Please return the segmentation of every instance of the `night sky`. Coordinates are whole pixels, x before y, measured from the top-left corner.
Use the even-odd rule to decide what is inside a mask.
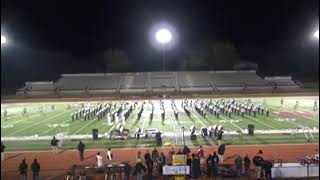
[[[242,60],[257,62],[261,71],[268,75],[287,75],[291,74],[310,75],[314,67],[318,67],[319,42],[310,38],[315,29],[319,28],[319,0],[311,0],[207,0],[163,0],[159,1],[147,0],[143,1],[135,0],[123,0],[69,1],[64,0],[50,1],[45,0],[33,1],[1,0],[1,31],[11,42],[1,48],[1,87],[6,86],[15,87],[26,81],[56,80],[61,73],[87,73],[104,72],[103,51],[109,48],[117,48],[126,51],[135,71],[161,71],[161,52],[151,46],[148,35],[151,27],[156,23],[166,21],[176,28],[179,35],[179,40],[167,54],[168,70],[179,70],[179,65],[188,51],[204,40],[211,39],[218,41],[233,42],[238,49]]]

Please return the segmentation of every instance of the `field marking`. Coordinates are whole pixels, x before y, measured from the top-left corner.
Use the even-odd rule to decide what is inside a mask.
[[[41,121],[40,121],[37,123],[33,124],[30,126],[28,126],[24,128],[9,134],[8,133],[8,137],[9,135],[11,136],[17,134],[19,132],[21,132],[25,130],[33,127],[42,123],[43,122],[50,120],[61,115],[69,112],[69,109],[68,111],[62,112],[48,118],[49,119],[45,119]]]
[[[33,118],[39,115],[37,114],[31,114],[33,115],[29,116],[26,118],[19,119],[12,122],[8,122],[11,120],[9,119],[8,119],[5,121],[9,123],[7,124],[12,124],[13,125],[19,122],[27,120],[31,118]],[[16,116],[21,116],[18,114],[16,114]]]
[[[49,129],[41,134],[42,135],[44,135],[49,132],[57,128],[49,128]],[[69,120],[64,121],[64,123],[71,121],[71,119],[67,119]]]
[[[83,130],[83,129],[87,127],[94,122],[98,121],[97,120],[97,118],[92,119],[94,120],[88,120],[89,122],[80,128],[75,132],[72,134],[75,135],[79,132]]]
[[[143,116],[147,113],[143,113],[147,110],[143,110],[142,115],[141,113],[141,118],[143,118],[143,124],[141,130],[142,133],[143,131],[145,126],[146,118]],[[140,121],[140,120],[139,119],[139,121]]]
[[[193,114],[195,114],[196,119],[201,123],[199,124],[203,124],[201,125],[207,127],[207,125],[206,125],[202,122],[198,116],[198,115],[201,116],[197,113],[199,112],[196,112],[192,107],[191,111],[192,109]]]
[[[245,117],[249,118],[247,119],[253,120],[262,124],[265,124],[263,125],[270,127],[268,128],[276,129],[276,128],[270,125],[258,120],[255,118],[249,117],[251,116],[246,115]]]
[[[221,117],[232,125],[236,127],[242,131],[243,133],[243,129],[234,123],[230,121],[228,121],[230,120],[226,118],[222,115],[219,117]]]

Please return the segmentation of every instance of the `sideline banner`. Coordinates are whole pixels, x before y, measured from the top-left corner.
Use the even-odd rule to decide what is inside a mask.
[[[165,165],[167,166],[163,166],[163,175],[189,175],[190,173],[190,167],[185,165],[175,166],[169,166]]]

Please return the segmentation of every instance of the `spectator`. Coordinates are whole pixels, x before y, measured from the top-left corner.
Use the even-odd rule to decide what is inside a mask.
[[[244,158],[244,163],[245,171],[245,175],[249,177],[250,175],[250,164],[251,162],[248,156],[248,154],[246,154],[246,156]]]
[[[152,160],[155,167],[157,167],[158,157],[159,159],[159,153],[155,147],[154,150],[152,152]]]
[[[20,180],[27,180],[27,176],[28,166],[24,158],[19,166],[20,176]]]
[[[85,145],[81,142],[83,141],[79,141],[78,148],[79,153],[80,161],[83,161],[84,157],[84,151]]]
[[[177,153],[177,155],[183,155],[183,153],[181,149],[179,149]]]
[[[182,153],[186,155],[190,153],[190,149],[185,145],[182,152],[184,152]]]
[[[200,146],[197,152],[198,157],[200,158],[200,162],[201,164],[205,164],[205,151],[203,147],[201,146]]]
[[[128,162],[126,162],[124,163],[125,167],[124,165],[124,170],[125,180],[129,180],[130,178],[131,167]]]
[[[219,163],[222,164],[223,164],[223,159],[225,150],[225,146],[226,145],[222,144],[218,147],[218,151]]]
[[[201,176],[200,161],[199,157],[197,155],[193,154],[192,163],[191,163],[193,175],[193,178],[197,178],[196,179],[200,177]]]
[[[58,153],[58,144],[59,140],[54,137],[56,136],[53,136],[53,139],[51,141],[51,145],[54,153]]]
[[[103,159],[99,152],[98,152],[96,156],[97,167],[99,168],[103,166]]]
[[[242,173],[242,159],[240,155],[237,155],[236,159],[235,160],[236,171],[237,177],[241,177]]]
[[[271,174],[271,170],[273,166],[273,163],[271,161],[267,160],[265,160],[263,164],[263,167],[265,168],[263,168],[265,172],[265,175],[267,180],[271,180],[272,179]]]
[[[146,170],[145,166],[141,163],[143,162],[137,162],[135,166],[135,169],[134,174],[136,175],[136,179],[138,180],[142,180],[142,176],[143,174]]]
[[[33,173],[33,180],[39,180],[40,165],[37,161],[37,159],[34,159],[34,161],[31,166],[31,169]]]
[[[108,163],[110,163],[111,164],[113,159],[113,155],[111,149],[112,148],[108,148],[107,155],[107,159]]]
[[[209,156],[206,161],[207,169],[207,173],[208,177],[211,177],[212,171],[212,156],[210,153]]]
[[[147,173],[148,177],[152,177],[153,167],[153,163],[151,157],[151,156],[148,150],[147,149],[144,157],[145,159],[145,163],[147,167]]]
[[[261,168],[263,159],[260,155],[260,153],[258,153],[255,157],[254,155],[253,162],[255,166],[255,177],[258,179],[262,178],[261,177]]]
[[[6,148],[3,143],[2,141],[1,144],[1,161],[3,161],[5,159],[4,154],[4,149]]]
[[[186,163],[189,167],[191,172],[191,168],[192,160],[189,154],[187,154],[187,158]]]
[[[162,169],[165,164],[165,157],[162,151],[159,157],[157,165],[158,175],[161,176],[162,176]]]
[[[142,162],[141,153],[139,150],[136,157],[136,161],[138,162]]]
[[[172,148],[169,152],[168,155],[167,159],[168,157],[168,164],[171,165],[172,165],[173,157],[173,156],[175,153],[173,146]]]
[[[219,158],[216,153],[215,151],[212,156],[212,162],[211,160],[212,166],[212,175],[215,179],[218,175],[219,171],[218,163],[219,165]]]

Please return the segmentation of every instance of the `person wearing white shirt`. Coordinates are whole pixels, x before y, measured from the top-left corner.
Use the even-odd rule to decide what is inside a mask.
[[[102,157],[99,152],[98,152],[96,156],[97,166],[99,168],[103,166],[103,161]]]
[[[107,159],[109,163],[111,163],[113,158],[113,156],[110,148],[108,148],[107,155]]]

